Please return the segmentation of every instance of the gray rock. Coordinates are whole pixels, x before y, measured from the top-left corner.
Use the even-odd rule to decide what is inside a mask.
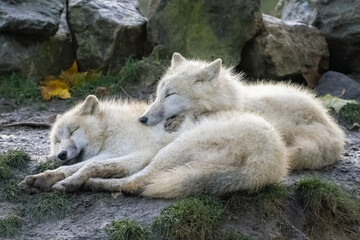
[[[221,1],[215,0],[187,0],[183,1],[173,0],[151,0],[149,10],[149,21],[147,27],[149,41],[155,46],[161,43],[168,48],[170,52],[179,52],[187,57],[193,57],[207,59],[222,58],[228,64],[238,64],[241,57],[240,53],[245,42],[254,36],[259,29],[261,23],[260,0],[225,0]]]
[[[311,87],[315,87],[320,77],[320,73],[328,68],[328,62],[329,54],[327,44],[324,38],[316,28],[309,25],[292,22],[285,22],[277,18],[263,14],[263,28],[259,34],[248,42],[243,49],[242,58],[239,69],[245,72],[250,77],[257,79],[287,79],[291,78],[300,79],[302,75]]]
[[[7,72],[19,71],[28,76],[42,77],[49,74],[56,74],[72,65],[75,58],[73,47],[70,39],[64,38],[52,37],[44,39],[33,39],[19,35],[1,34],[0,37],[0,73]]]
[[[282,19],[290,21],[297,21],[312,25],[318,28],[325,37],[329,45],[330,57],[330,69],[346,73],[354,72],[360,72],[360,0],[346,0],[348,1],[338,0],[287,0],[285,3],[282,14]]]
[[[340,98],[358,101],[360,104],[360,84],[347,76],[341,73],[332,71],[327,71],[320,79],[319,85],[315,89],[317,93],[321,96],[328,94],[335,96],[340,96]]]
[[[0,0],[0,31],[5,32],[9,32],[19,34],[23,34],[35,36],[53,36],[57,32],[60,20],[61,13],[65,8],[65,0],[48,0],[44,1],[36,0]]]
[[[69,0],[68,11],[69,11],[68,18],[70,28],[75,38],[77,47],[76,53],[78,65],[80,70],[99,69],[110,72],[115,72],[119,70],[124,63],[126,58],[131,56],[138,57],[143,54],[146,35],[146,18],[142,16],[136,8],[138,2],[134,0]]]

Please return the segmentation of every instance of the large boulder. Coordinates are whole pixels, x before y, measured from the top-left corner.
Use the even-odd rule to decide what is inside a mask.
[[[283,8],[282,15],[282,19],[289,21],[296,21],[312,25],[318,28],[325,37],[328,43],[330,52],[330,69],[346,73],[354,72],[360,72],[360,0],[349,0],[345,1],[341,0],[286,0]]]
[[[249,77],[257,79],[294,79],[298,80],[304,77],[310,87],[315,87],[320,77],[320,73],[326,70],[328,66],[329,53],[326,41],[319,31],[314,27],[304,24],[292,22],[285,22],[277,18],[263,14],[263,27],[260,33],[246,44],[242,53],[242,60],[238,68],[245,72]]]
[[[358,101],[360,104],[360,84],[351,78],[341,73],[335,72],[333,71],[329,71],[323,74],[318,85],[315,90],[320,96],[324,96],[327,94],[334,96],[339,96],[340,98]]]
[[[76,53],[78,65],[80,70],[101,69],[110,72],[115,72],[119,70],[124,63],[126,58],[131,57],[139,57],[143,55],[146,36],[146,23],[147,19],[141,15],[137,9],[137,1],[133,0],[69,0],[68,11],[68,19],[71,31],[76,41],[77,48]]]
[[[186,0],[182,1],[174,0],[150,0],[149,21],[147,26],[148,38],[154,47],[159,44],[166,46],[172,53],[176,51],[188,57],[193,57],[207,59],[221,58],[228,64],[236,64],[240,62],[242,48],[246,41],[253,37],[257,32],[261,23],[260,0],[225,0],[221,1],[215,0]]]
[[[9,32],[17,34],[23,34],[35,36],[53,36],[57,32],[60,21],[61,14],[65,8],[65,1],[57,0],[48,0],[44,1],[36,0],[0,0],[0,32]]]
[[[28,76],[33,76],[42,77],[49,74],[57,74],[62,70],[68,68],[73,62],[75,58],[75,54],[69,29],[67,25],[65,1],[54,0],[46,1],[35,1],[28,0],[24,1],[10,0],[3,0],[0,4],[0,73],[19,71]]]

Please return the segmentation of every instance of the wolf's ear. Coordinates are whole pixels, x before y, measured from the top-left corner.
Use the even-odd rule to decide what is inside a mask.
[[[186,60],[180,53],[175,52],[172,57],[171,64],[171,68],[175,67]]]
[[[206,71],[208,76],[207,80],[210,81],[218,79],[218,78],[220,74],[222,64],[222,60],[219,58],[212,62],[208,65],[206,66],[205,71]]]
[[[89,95],[84,102],[80,109],[80,114],[83,115],[92,115],[98,113],[100,109],[100,105],[99,101],[96,96],[92,95]]]

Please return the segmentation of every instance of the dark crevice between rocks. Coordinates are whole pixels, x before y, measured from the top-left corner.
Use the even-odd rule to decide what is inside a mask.
[[[71,45],[73,49],[74,59],[76,62],[77,60],[77,51],[78,47],[77,42],[75,35],[72,30],[69,19],[69,10],[68,6],[69,4],[69,0],[65,0],[66,16],[66,21],[69,29],[71,40]]]

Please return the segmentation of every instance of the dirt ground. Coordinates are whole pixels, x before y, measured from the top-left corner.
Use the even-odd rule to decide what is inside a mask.
[[[151,199],[139,197],[132,197],[119,195],[86,193],[77,193],[65,218],[61,219],[52,218],[38,223],[26,216],[22,217],[23,224],[20,234],[15,237],[23,240],[42,239],[109,239],[103,229],[106,224],[119,219],[130,219],[145,223],[151,223],[156,215],[157,217],[161,210],[171,204],[172,200]],[[46,155],[49,153],[48,128],[41,127],[37,128],[25,126],[3,126],[10,124],[25,122],[33,122],[50,124],[57,114],[65,111],[67,107],[61,102],[55,102],[44,111],[34,111],[32,107],[26,107],[10,112],[0,114],[0,152],[4,152],[9,149],[20,148],[30,154],[32,160],[28,168],[17,173],[19,177],[23,177],[32,172],[37,163],[46,159]],[[230,214],[222,225],[222,229],[234,230],[250,235],[255,239],[309,239],[303,230],[306,223],[305,215],[298,200],[293,198],[282,214],[266,221],[261,221],[251,212],[240,216],[234,213]],[[338,164],[315,171],[304,171],[293,173],[286,179],[286,184],[290,184],[307,174],[318,174],[344,185],[350,189],[360,189],[360,130],[347,131],[347,145],[346,150]],[[0,202],[0,215],[12,213],[17,213],[21,211],[16,205],[6,202]],[[334,239],[341,239],[341,236],[335,236]],[[353,239],[360,239],[359,234]]]

